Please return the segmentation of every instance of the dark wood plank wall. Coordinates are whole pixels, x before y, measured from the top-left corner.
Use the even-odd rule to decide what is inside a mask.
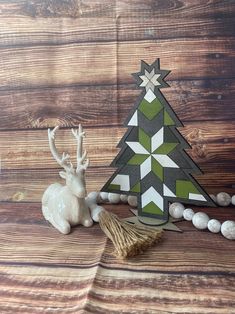
[[[99,189],[114,170],[108,166],[118,151],[116,145],[124,133],[123,122],[133,106],[140,91],[136,89],[131,74],[139,69],[140,58],[150,63],[160,56],[162,68],[173,70],[168,78],[171,87],[164,90],[164,94],[186,127],[180,130],[192,145],[190,154],[206,173],[198,179],[209,192],[216,193],[223,190],[235,194],[235,107],[234,26],[235,0],[0,0],[0,159],[1,163],[0,180],[0,313],[103,313],[133,313],[144,314],[148,313],[223,314],[234,313],[235,303],[235,274],[234,241],[227,240],[220,235],[196,230],[190,222],[185,221],[178,224],[184,233],[166,232],[162,243],[134,259],[121,261],[112,256],[113,245],[102,232],[97,224],[90,228],[76,227],[69,236],[61,235],[43,219],[40,208],[40,198],[47,185],[57,180],[59,168],[50,154],[47,141],[47,127],[61,126],[58,136],[58,149],[70,152],[74,159],[76,147],[70,129],[82,122],[88,134],[85,143],[92,164],[87,173],[88,190]],[[224,208],[193,208],[197,211],[204,210],[211,217],[224,221],[230,219],[235,220],[234,207]],[[129,216],[128,205],[110,206],[106,208],[115,212],[121,217]]]
[[[123,121],[132,107],[139,93],[134,84],[131,73],[138,71],[141,58],[149,62],[160,56],[162,68],[173,70],[167,79],[171,87],[164,90],[164,94],[185,125],[181,131],[192,145],[190,154],[204,171],[205,175],[196,178],[210,192],[226,191],[234,194],[235,174],[235,104],[234,29],[235,2],[218,0],[163,0],[131,0],[89,0],[85,1],[67,0],[28,1],[20,0],[6,1],[0,0],[0,109],[0,147],[1,151],[0,200],[4,202],[39,202],[43,191],[49,183],[57,180],[58,167],[50,155],[47,142],[47,128],[59,124],[62,128],[58,137],[58,147],[75,154],[75,145],[69,129],[81,122],[87,130],[87,138],[85,144],[91,160],[91,166],[88,172],[88,190],[99,189],[114,169],[108,168],[109,164],[117,153],[116,145],[125,131],[122,127]]]

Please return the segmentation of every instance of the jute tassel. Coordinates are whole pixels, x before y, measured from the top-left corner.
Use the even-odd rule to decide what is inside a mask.
[[[155,230],[148,228],[137,227],[119,219],[115,214],[107,212],[106,210],[102,210],[99,214],[99,223],[102,230],[111,241],[112,241],[115,248],[115,255],[122,258],[132,257],[139,254],[143,252],[156,243],[160,241],[162,237],[163,231]]]

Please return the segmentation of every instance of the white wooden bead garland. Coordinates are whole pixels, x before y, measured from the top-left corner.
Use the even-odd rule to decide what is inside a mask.
[[[227,239],[234,240],[235,238],[235,222],[233,221],[227,220],[229,221],[225,221],[222,225],[221,228],[221,232],[225,238],[226,237]]]
[[[228,206],[231,202],[231,197],[228,193],[222,192],[221,192],[217,194],[216,199],[217,204],[221,206]]]
[[[129,205],[133,207],[137,207],[137,197],[132,195],[130,195],[129,197],[128,195],[127,201]]]
[[[224,237],[230,240],[235,240],[235,222],[230,220],[225,221],[222,225],[218,220],[214,219],[210,219],[208,215],[203,212],[199,212],[195,213],[191,208],[185,208],[183,204],[176,202],[169,205],[169,214],[174,218],[183,218],[188,221],[192,221],[193,224],[197,229],[202,230],[208,229],[211,233],[217,233],[221,232]],[[96,192],[89,193],[94,197],[96,195],[97,197],[95,197],[98,201],[101,200],[101,202],[109,202],[113,204],[116,204],[120,202],[127,203],[132,207],[137,207],[137,197],[135,196],[120,195],[115,193],[111,193],[101,192],[97,195],[98,194],[91,194]],[[227,193],[221,192],[216,195],[209,195],[219,206],[229,206],[230,204],[235,205],[235,195],[231,196]],[[95,212],[94,210],[94,218],[96,218],[96,211],[99,212],[103,208],[94,203]]]
[[[124,194],[123,193],[120,197],[120,199],[123,203],[127,203],[128,201],[128,196]]]
[[[192,219],[192,222],[195,227],[200,230],[204,230],[207,229],[207,226],[210,219],[208,215],[206,213],[202,212],[198,212],[195,214],[194,215]]]
[[[214,219],[210,219],[212,220],[209,220],[208,225],[208,227],[207,225],[209,231],[213,233],[217,233],[221,231],[221,224],[218,220]]]
[[[177,218],[181,218],[183,217],[183,213],[185,209],[184,205],[180,203],[176,202],[174,203],[172,203],[169,207],[169,214],[174,218],[179,219]]]
[[[194,211],[190,208],[186,208],[183,212],[183,218],[188,221],[191,221],[194,215]]]
[[[108,201],[113,204],[117,204],[120,203],[120,194],[113,193],[109,193],[108,196]]]

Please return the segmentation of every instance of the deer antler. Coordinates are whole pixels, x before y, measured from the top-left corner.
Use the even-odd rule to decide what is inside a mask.
[[[82,169],[86,170],[89,164],[89,159],[86,159],[87,155],[86,149],[83,154],[82,150],[83,150],[82,146],[83,142],[83,138],[85,137],[85,132],[84,132],[82,127],[80,123],[79,125],[79,128],[76,130],[72,129],[72,132],[74,136],[77,140],[77,167],[76,171],[78,172],[81,168]]]
[[[66,172],[74,172],[74,169],[71,161],[69,160],[70,158],[69,154],[68,154],[64,152],[63,151],[62,156],[60,156],[56,148],[55,143],[55,134],[56,132],[59,128],[59,126],[57,126],[52,130],[48,129],[48,133],[49,145],[52,155],[54,158],[58,163],[58,164],[66,170]]]

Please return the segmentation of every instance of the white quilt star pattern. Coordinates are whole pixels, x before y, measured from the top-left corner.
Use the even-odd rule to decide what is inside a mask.
[[[142,81],[143,82],[139,85],[142,87],[145,87],[146,91],[150,90],[154,91],[155,86],[159,86],[161,85],[158,80],[158,79],[161,75],[162,74],[157,74],[155,73],[155,69],[151,69],[153,70],[149,73],[146,69],[145,71],[145,75],[141,75],[140,77]]]
[[[152,136],[151,141],[151,149],[150,153],[145,147],[144,148],[140,142],[126,142],[126,143],[132,150],[135,154],[138,154],[149,155],[149,157],[143,161],[143,162],[140,166],[140,171],[141,179],[143,179],[147,174],[151,172],[152,165],[151,161],[151,157],[155,158],[156,161],[164,168],[164,167],[173,168],[179,168],[179,167],[169,156],[162,154],[160,154],[152,153],[163,144],[164,140],[164,127],[162,127],[156,134]]]

